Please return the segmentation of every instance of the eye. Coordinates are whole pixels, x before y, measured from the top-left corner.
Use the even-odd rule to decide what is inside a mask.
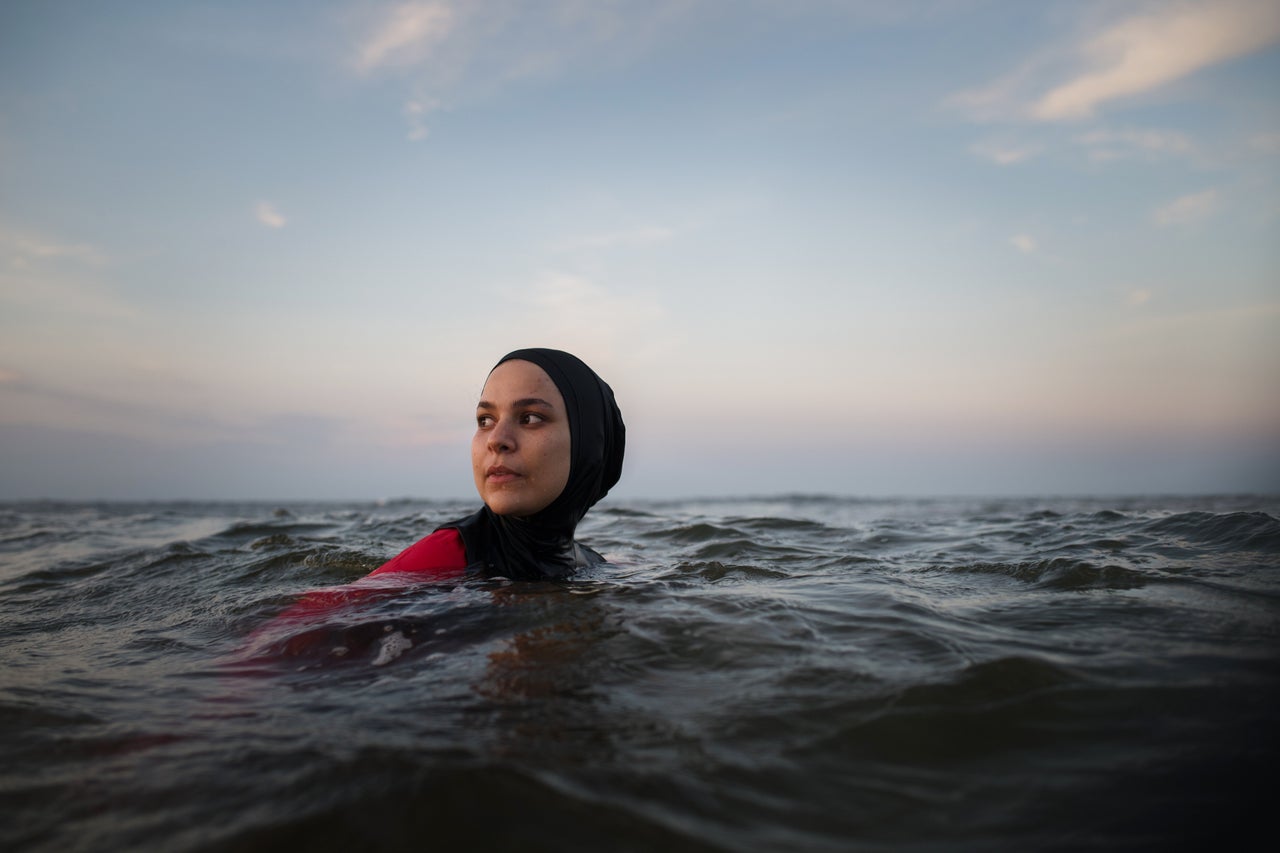
[[[487,414],[478,415],[476,419],[478,428],[484,429],[492,426],[494,420],[492,416]]]
[[[520,423],[528,425],[544,423],[547,419],[544,415],[534,412],[526,412],[521,415],[520,419]]]

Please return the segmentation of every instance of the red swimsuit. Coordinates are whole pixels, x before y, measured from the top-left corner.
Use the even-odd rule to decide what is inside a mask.
[[[368,577],[386,575],[394,573],[411,573],[415,576],[410,580],[448,579],[460,576],[467,565],[463,541],[455,528],[441,528],[414,544],[371,573]]]
[[[344,586],[316,590],[306,594],[274,620],[271,625],[320,616],[327,612],[362,600],[377,593],[398,589],[417,582],[455,579],[463,575],[467,566],[465,550],[460,534],[454,528],[441,528],[414,544],[368,575]]]

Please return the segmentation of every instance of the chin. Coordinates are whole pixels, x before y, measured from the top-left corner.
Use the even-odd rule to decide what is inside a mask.
[[[497,515],[522,517],[531,514],[534,510],[529,510],[523,501],[504,495],[497,495],[483,500],[489,509]]]

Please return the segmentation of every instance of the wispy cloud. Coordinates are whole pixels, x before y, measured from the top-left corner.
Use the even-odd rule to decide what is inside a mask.
[[[1051,121],[1091,117],[1099,106],[1109,101],[1150,91],[1201,69],[1257,50],[1280,38],[1280,6],[1272,0],[1229,0],[1194,4],[1177,4],[1156,13],[1124,20],[1084,45],[1082,52],[1092,69],[1044,94],[1032,107],[1033,117]]]
[[[620,347],[625,348],[629,363],[644,363],[672,344],[665,308],[648,294],[619,293],[580,275],[549,271],[531,284],[509,293],[507,301],[512,307],[512,313],[498,320],[500,331],[510,340],[527,340],[530,328],[537,330],[538,339],[574,352],[594,364],[596,359],[606,365],[614,361]]]
[[[275,229],[283,228],[287,223],[287,219],[270,203],[266,201],[260,201],[255,208],[255,214],[258,221],[265,226]]]
[[[1167,204],[1160,207],[1154,212],[1153,219],[1160,226],[1184,225],[1203,220],[1213,214],[1219,207],[1219,193],[1214,188],[1197,193],[1182,196]]]
[[[385,66],[411,66],[425,59],[433,47],[447,37],[453,28],[455,17],[454,9],[444,2],[413,2],[396,5],[382,14],[356,48],[353,65],[362,72],[369,72]]]
[[[1006,76],[985,87],[954,95],[952,102],[980,120],[1019,119],[1053,122],[1087,119],[1112,102],[1152,92],[1207,67],[1251,53],[1280,40],[1280,5],[1271,0],[1200,0],[1196,2],[1166,2],[1152,7],[1152,11],[1115,21],[1069,45],[1051,47]]]
[[[1155,156],[1169,155],[1174,156],[1194,153],[1194,147],[1187,135],[1174,131],[1150,129],[1146,130],[1132,128],[1116,130],[1099,128],[1077,136],[1074,141],[1086,149],[1090,159],[1099,162],[1122,159],[1138,155]]]
[[[1034,253],[1038,247],[1037,241],[1032,236],[1025,234],[1019,234],[1010,238],[1010,243],[1020,251],[1026,254]]]
[[[426,122],[427,116],[439,107],[439,102],[433,99],[414,98],[406,102],[402,108],[402,114],[409,127],[407,135],[410,140],[417,141],[425,139],[430,134]]]
[[[0,399],[7,405],[0,408],[0,423],[37,424],[44,428],[63,429],[160,441],[166,444],[190,442],[233,441],[282,444],[296,440],[303,432],[299,417],[286,424],[289,430],[272,430],[270,417],[226,417],[207,406],[207,400],[194,404],[180,393],[165,393],[200,380],[148,375],[116,363],[93,378],[106,384],[93,388],[89,377],[96,371],[85,371],[85,375],[60,380],[21,377],[13,382],[0,384]]]
[[[1025,62],[1019,67],[987,85],[954,93],[945,100],[946,105],[965,113],[972,120],[982,122],[992,122],[1023,118],[1026,110],[1027,91],[1033,88],[1046,73],[1046,69],[1054,65],[1053,57],[1049,52]]]
[[[739,21],[755,17],[786,22],[805,15],[862,27],[891,26],[952,15],[970,0],[904,0],[891,4],[873,2],[797,4],[775,0],[530,0],[434,0],[381,4],[374,1],[360,6],[349,29],[357,34],[344,56],[347,67],[364,76],[395,70],[411,80],[413,94],[400,107],[412,141],[428,137],[428,115],[527,81],[552,81],[561,75],[585,69],[597,72],[624,67],[674,36],[683,39],[699,27],[721,37]]]
[[[99,280],[102,267],[112,261],[102,250],[88,244],[70,243],[25,231],[0,229],[0,303],[55,315],[86,316],[118,320],[138,316],[137,309],[116,295],[111,288]]]
[[[90,317],[116,321],[140,317],[138,308],[122,299],[109,288],[96,281],[78,281],[75,276],[66,277],[42,271],[24,271],[11,274],[0,273],[0,304],[6,304],[59,317]]]
[[[1153,293],[1150,289],[1144,288],[1131,290],[1127,296],[1127,303],[1131,306],[1135,307],[1147,304],[1153,298]]]
[[[1014,165],[1028,160],[1038,153],[1038,149],[1032,146],[1011,144],[994,141],[979,142],[971,148],[971,152],[981,158],[1002,166]]]
[[[401,109],[411,141],[427,138],[426,118],[437,110],[492,93],[520,81],[552,79],[572,67],[588,64],[614,67],[644,53],[679,22],[694,18],[706,5],[705,0],[649,0],[642,2],[583,2],[579,0],[548,0],[532,4],[523,0],[486,0],[482,3],[453,0],[427,0],[380,7],[354,28],[363,33],[349,51],[348,65],[363,76],[393,68],[412,78],[413,95],[406,98]]]
[[[11,267],[24,268],[35,262],[67,259],[95,265],[105,263],[107,259],[105,254],[96,248],[86,244],[68,243],[25,232],[0,229],[0,257]]]

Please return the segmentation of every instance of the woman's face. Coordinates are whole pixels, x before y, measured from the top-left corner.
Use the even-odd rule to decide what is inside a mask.
[[[542,510],[558,497],[568,483],[571,457],[571,434],[563,398],[555,384],[541,368],[530,362],[514,359],[498,365],[488,377],[477,406],[477,429],[472,442],[472,460],[475,483],[480,497],[491,510],[499,515],[528,516]]]

